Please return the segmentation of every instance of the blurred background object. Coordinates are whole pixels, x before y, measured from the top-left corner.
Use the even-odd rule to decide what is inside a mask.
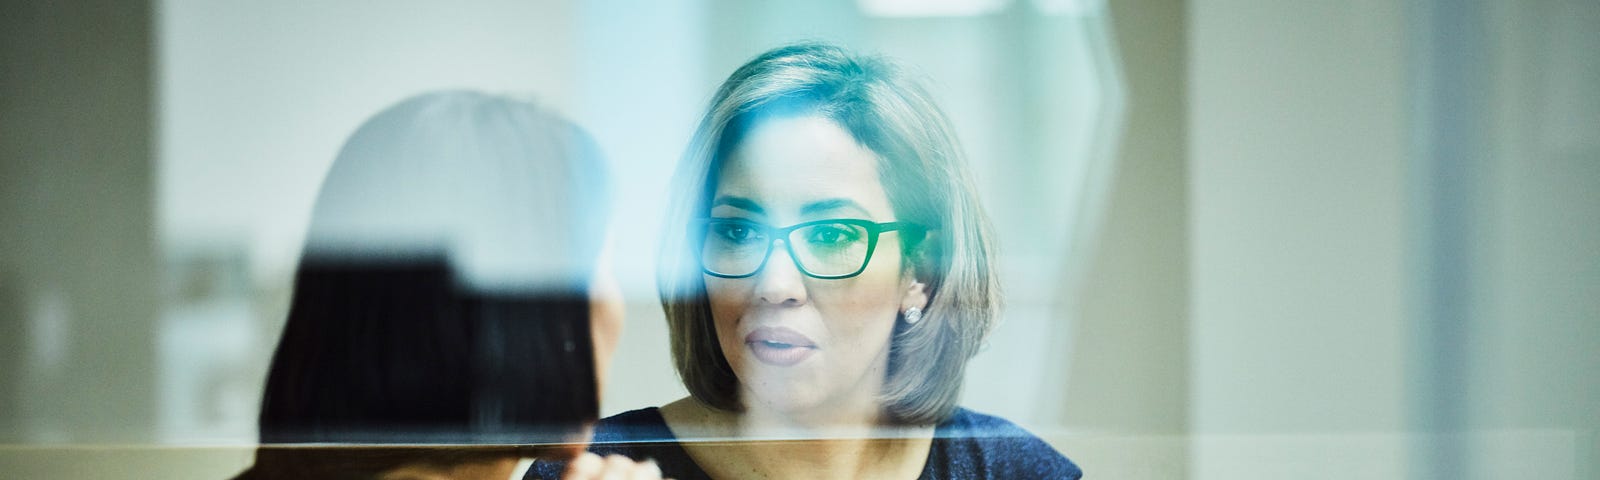
[[[532,95],[593,131],[617,175],[616,256],[630,315],[603,414],[658,404],[684,394],[670,368],[651,270],[666,181],[717,81],[749,56],[783,42],[816,38],[891,57],[926,75],[968,147],[999,234],[1008,304],[1003,323],[970,369],[965,405],[1013,419],[1050,440],[1097,478],[1600,478],[1600,294],[1600,55],[1600,4],[1589,0],[1342,2],[1015,0],[748,2],[731,0],[476,2],[470,3],[94,1],[0,3],[0,477],[147,476],[219,479],[246,465],[261,385],[316,189],[338,146],[364,117],[419,91],[461,87]]]

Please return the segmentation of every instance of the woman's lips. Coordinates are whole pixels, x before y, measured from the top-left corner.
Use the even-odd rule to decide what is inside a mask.
[[[793,330],[782,327],[762,327],[745,336],[745,343],[758,361],[775,366],[791,366],[805,360],[817,350],[815,343],[809,338]]]

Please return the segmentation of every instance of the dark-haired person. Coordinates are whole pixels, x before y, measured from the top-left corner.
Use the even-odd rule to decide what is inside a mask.
[[[965,366],[994,326],[999,292],[994,272],[994,239],[954,132],[926,91],[886,61],[819,44],[798,44],[770,50],[739,68],[720,86],[677,172],[675,212],[668,220],[659,274],[675,365],[691,396],[663,406],[631,411],[600,421],[591,450],[659,461],[666,475],[678,478],[1080,478],[1080,469],[1048,444],[1008,421],[958,407]]]
[[[531,103],[473,92],[440,92],[409,98],[366,121],[344,145],[321,186],[297,273],[288,318],[270,366],[259,422],[261,445],[254,466],[237,478],[418,479],[437,478],[520,479],[533,457],[568,459],[580,451],[598,411],[597,387],[622,324],[620,295],[606,265],[607,179],[595,142],[574,124]],[[636,478],[659,478],[653,465],[586,454],[572,462],[568,478],[594,478],[607,473]]]

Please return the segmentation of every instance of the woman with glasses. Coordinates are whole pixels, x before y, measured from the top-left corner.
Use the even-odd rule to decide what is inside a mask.
[[[659,272],[675,365],[691,396],[661,407],[630,411],[601,421],[592,450],[657,460],[666,475],[678,478],[1078,478],[1078,467],[1048,445],[1009,422],[958,407],[963,371],[994,324],[999,291],[992,272],[994,240],[952,128],[924,90],[882,59],[858,56],[829,45],[797,44],[768,51],[736,70],[717,92],[678,170],[675,209],[669,219]]]

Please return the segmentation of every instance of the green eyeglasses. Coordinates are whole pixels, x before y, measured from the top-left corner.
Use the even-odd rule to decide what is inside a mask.
[[[869,263],[881,233],[887,231],[926,232],[925,228],[909,222],[893,222],[881,223],[857,219],[833,219],[810,221],[782,228],[778,228],[743,219],[729,218],[706,218],[696,221],[702,235],[701,265],[706,274],[724,278],[747,278],[759,272],[770,257],[774,240],[782,239],[798,270],[808,276],[821,279],[842,279],[860,275]]]

